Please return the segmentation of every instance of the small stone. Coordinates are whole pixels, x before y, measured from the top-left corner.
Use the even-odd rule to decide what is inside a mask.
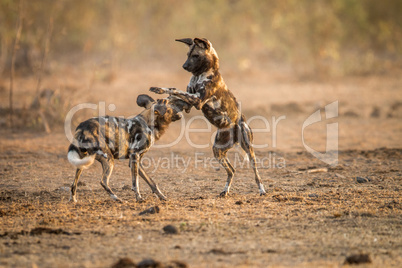
[[[264,253],[277,253],[278,251],[274,249],[267,249],[262,251]]]
[[[121,258],[118,262],[113,265],[112,268],[133,268],[137,267],[135,263],[129,258]]]
[[[289,200],[298,202],[299,201],[303,201],[303,197],[290,197]]]
[[[320,196],[317,194],[309,194],[308,197],[314,198],[318,198]]]
[[[343,115],[349,117],[359,117],[359,116],[355,111],[349,110],[350,111],[346,111]]]
[[[369,182],[369,179],[361,177],[356,177],[356,181],[359,183],[365,183]]]
[[[351,255],[346,258],[344,264],[357,264],[370,263],[372,262],[370,256],[367,254],[353,254],[355,255]]]
[[[122,188],[122,190],[131,190],[131,187],[128,185],[124,185]]]
[[[168,268],[187,268],[190,266],[186,263],[181,261],[171,261],[167,263],[166,262],[165,267]]]
[[[154,206],[154,207],[149,208],[139,213],[139,215],[152,214],[158,213],[160,212],[160,208],[158,206]]]
[[[335,173],[335,176],[342,179],[345,179],[346,177],[338,173]]]
[[[284,202],[288,200],[288,198],[282,195],[278,194],[279,195],[275,195],[271,196],[277,201],[280,202]]]
[[[77,186],[86,186],[86,183],[85,182],[79,181],[77,184]]]
[[[370,115],[370,117],[375,118],[381,117],[380,116],[380,108],[376,106],[374,106]]]
[[[334,212],[333,216],[336,218],[338,218],[342,216],[342,213],[340,212]]]
[[[163,232],[164,230],[165,234],[178,234],[178,230],[175,226],[171,225],[167,225],[163,227]]]
[[[239,200],[240,201],[236,201],[235,204],[238,205],[242,205],[243,203],[243,201]]]
[[[143,260],[139,263],[138,263],[137,267],[140,268],[160,268],[164,266],[158,261],[156,261],[152,259],[145,259]]]

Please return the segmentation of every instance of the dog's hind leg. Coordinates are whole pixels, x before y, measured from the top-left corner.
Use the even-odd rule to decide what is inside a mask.
[[[232,135],[233,134],[232,130],[218,130],[217,136],[215,137],[215,141],[213,147],[213,152],[215,157],[219,162],[225,169],[227,173],[227,181],[224,190],[220,194],[221,197],[226,197],[229,192],[231,185],[235,172],[234,168],[227,157],[227,151],[234,146]]]
[[[227,181],[224,189],[220,194],[221,197],[225,197],[228,195],[232,182],[234,176],[235,170],[229,161],[229,160],[226,155],[227,151],[220,151],[219,149],[213,148],[215,158],[219,161],[219,162],[225,169],[227,173]]]
[[[107,156],[109,157],[105,159],[104,157],[97,157],[97,160],[100,161],[103,169],[103,172],[101,182],[100,182],[102,186],[111,197],[114,200],[120,202],[122,202],[113,192],[109,186],[109,180],[113,170],[114,166],[114,162],[113,157],[112,159],[110,155]]]
[[[265,195],[266,193],[260,176],[256,165],[256,160],[254,150],[252,146],[253,138],[252,132],[250,128],[247,124],[247,123],[242,120],[240,122],[240,127],[241,135],[239,135],[240,143],[242,148],[247,154],[249,158],[252,167],[255,174],[255,180],[257,184],[259,189],[260,195]]]
[[[167,200],[167,199],[159,189],[156,183],[149,177],[148,176],[145,172],[142,166],[140,165],[139,169],[139,173],[140,175],[148,185],[149,185],[152,190],[152,192],[156,194],[159,198],[159,199],[163,200]]]
[[[77,202],[76,193],[76,192],[78,181],[82,173],[83,169],[79,169],[79,167],[76,171],[76,173],[74,181],[71,187],[71,191],[70,200],[68,201],[73,202]]]

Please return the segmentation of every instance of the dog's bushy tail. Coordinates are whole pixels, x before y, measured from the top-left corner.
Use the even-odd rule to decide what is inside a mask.
[[[80,169],[85,169],[92,165],[97,155],[107,158],[107,154],[100,148],[98,135],[87,131],[83,131],[80,124],[80,126],[78,126],[75,134],[73,143],[69,147],[67,157],[70,163],[74,166]]]
[[[82,159],[80,155],[81,153],[79,148],[73,144],[71,144],[68,150],[68,152],[67,157],[69,162],[74,166],[79,169],[85,169],[92,165],[95,159],[95,154],[84,156]]]

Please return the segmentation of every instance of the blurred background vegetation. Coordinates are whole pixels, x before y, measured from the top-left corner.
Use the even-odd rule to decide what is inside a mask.
[[[402,0],[274,0],[267,1],[255,0],[187,0],[136,0],[22,0],[0,0],[0,72],[5,75],[10,66],[12,50],[19,16],[21,17],[22,27],[20,42],[17,48],[16,69],[21,69],[21,73],[34,73],[45,50],[49,52],[47,58],[55,60],[70,60],[74,59],[82,61],[87,57],[100,57],[107,58],[116,66],[132,63],[139,59],[168,60],[179,57],[183,61],[183,48],[174,43],[174,38],[191,37],[205,37],[211,40],[221,57],[241,70],[254,67],[263,68],[283,68],[301,76],[330,76],[361,75],[386,72],[391,68],[401,68],[402,40]]]

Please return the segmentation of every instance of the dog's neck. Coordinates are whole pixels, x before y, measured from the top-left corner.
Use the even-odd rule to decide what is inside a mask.
[[[210,68],[209,70],[205,72],[198,76],[193,74],[188,85],[188,87],[192,88],[196,88],[203,84],[211,82],[214,86],[212,87],[216,89],[221,88],[226,89],[226,85],[219,71],[219,68]]]
[[[211,68],[207,71],[199,75],[195,75],[193,74],[192,78],[191,76],[190,84],[196,85],[194,84],[200,84],[206,81],[208,81],[212,79],[216,74],[217,73],[219,73],[219,71]]]
[[[221,79],[221,75],[219,71],[219,68],[211,68],[204,72],[202,74],[198,75],[193,74],[193,75],[190,80],[190,84],[194,85],[197,84],[201,84],[206,81],[217,80]]]
[[[140,115],[141,116],[142,116],[144,120],[147,125],[151,130],[155,139],[155,140],[159,140],[160,137],[164,134],[168,127],[170,123],[171,122],[165,122],[163,119],[159,118],[153,114],[151,109],[148,109],[143,111]]]

